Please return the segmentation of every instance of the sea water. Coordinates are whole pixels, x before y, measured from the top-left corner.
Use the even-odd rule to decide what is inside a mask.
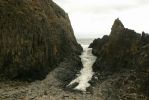
[[[74,89],[84,91],[86,91],[86,88],[90,86],[90,85],[89,81],[91,80],[94,73],[92,67],[96,59],[96,55],[95,57],[92,53],[92,48],[88,48],[89,45],[92,41],[92,39],[81,39],[83,40],[78,40],[78,42],[82,45],[83,49],[83,51],[81,55],[80,56],[83,66],[83,67],[80,72],[80,73],[77,78],[71,81],[69,85],[71,85],[75,83],[79,83],[78,84]]]

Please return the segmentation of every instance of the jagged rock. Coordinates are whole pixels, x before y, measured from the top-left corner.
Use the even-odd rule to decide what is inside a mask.
[[[93,54],[98,56],[99,55],[101,54],[98,52],[103,46],[103,45],[107,43],[109,39],[109,36],[108,35],[104,35],[101,40],[100,38],[94,40],[93,43],[92,42],[89,46],[89,48],[93,48],[92,54],[93,52]]]
[[[114,34],[114,30],[116,32],[125,28],[121,21],[120,21],[118,17],[114,22],[114,24],[113,24],[111,29]],[[111,32],[111,34],[112,34],[112,33]]]
[[[94,43],[93,41],[93,45],[96,45],[93,48],[93,53],[98,56],[98,60],[100,61],[100,65],[98,62],[98,64],[94,63],[98,66],[95,67],[95,70],[98,70],[98,67],[100,71],[105,69],[109,69],[114,71],[120,68],[124,68],[128,66],[129,66],[128,68],[132,67],[132,64],[134,63],[131,62],[133,58],[135,53],[139,50],[140,44],[141,35],[132,30],[125,28],[119,19],[116,19],[111,29],[112,29],[110,34],[109,36],[105,36],[101,39]],[[103,41],[105,42],[101,42],[101,40]]]
[[[135,31],[125,28],[121,21],[118,19],[116,19],[111,29],[111,32],[109,36],[108,35],[106,40],[105,42],[100,41],[104,39],[104,37],[101,39],[95,39],[91,45],[91,46],[93,49],[93,54],[94,54],[98,57],[93,67],[93,70],[96,72],[104,74],[104,77],[108,78],[108,76],[115,75],[115,77],[119,78],[122,74],[127,75],[126,78],[129,76],[130,77],[132,76],[136,78],[134,81],[134,78],[130,78],[124,82],[126,83],[124,84],[122,83],[120,84],[118,89],[119,89],[123,90],[121,91],[122,95],[127,95],[129,99],[130,98],[133,98],[132,97],[131,93],[127,92],[126,88],[130,87],[132,93],[135,93],[136,97],[136,99],[139,95],[141,93],[149,98],[149,88],[147,84],[148,84],[149,80],[149,66],[148,68],[149,62],[149,35],[143,32],[142,35],[135,32]],[[113,80],[113,82],[114,84],[119,82],[120,81]],[[111,87],[115,88],[117,87],[113,86]],[[124,76],[122,79],[123,82],[124,78]],[[130,71],[132,70],[133,72]],[[133,86],[132,84],[133,82]]]
[[[12,79],[16,78],[27,79],[29,78],[34,79],[40,79],[44,78],[49,71],[50,70],[54,69],[62,60],[68,56],[79,54],[81,53],[82,49],[80,45],[78,44],[74,35],[68,15],[66,12],[51,0],[1,0],[0,3],[0,75]]]
[[[148,34],[144,32],[142,32],[141,40],[143,45],[147,43],[149,43],[149,34]]]

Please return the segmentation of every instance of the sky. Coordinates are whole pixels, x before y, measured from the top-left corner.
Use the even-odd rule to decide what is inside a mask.
[[[104,36],[102,35],[106,35],[110,34],[111,28],[113,23],[116,18],[119,18],[122,22],[126,28],[132,29],[139,33],[141,33],[142,31],[146,31],[144,32],[149,33],[149,0],[52,0],[55,2],[60,6],[68,13],[76,38],[98,38]]]

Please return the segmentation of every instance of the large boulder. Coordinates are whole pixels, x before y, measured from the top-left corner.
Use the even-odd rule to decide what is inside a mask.
[[[2,76],[6,77],[10,79],[18,78],[23,79],[40,79],[44,78],[49,71],[53,69],[65,58],[72,55],[80,54],[82,50],[81,46],[77,43],[68,15],[66,12],[51,0],[1,0],[0,3],[0,76]]]

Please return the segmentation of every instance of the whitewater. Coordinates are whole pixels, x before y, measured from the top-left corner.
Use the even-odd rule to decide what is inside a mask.
[[[92,53],[92,48],[88,48],[88,45],[82,45],[83,49],[83,51],[81,55],[80,56],[83,66],[83,67],[80,72],[80,73],[77,78],[72,81],[71,81],[69,85],[71,85],[75,83],[78,83],[78,85],[73,89],[77,90],[86,91],[86,88],[90,86],[90,85],[89,81],[91,80],[94,73],[92,67],[96,59],[96,55],[95,57]]]

